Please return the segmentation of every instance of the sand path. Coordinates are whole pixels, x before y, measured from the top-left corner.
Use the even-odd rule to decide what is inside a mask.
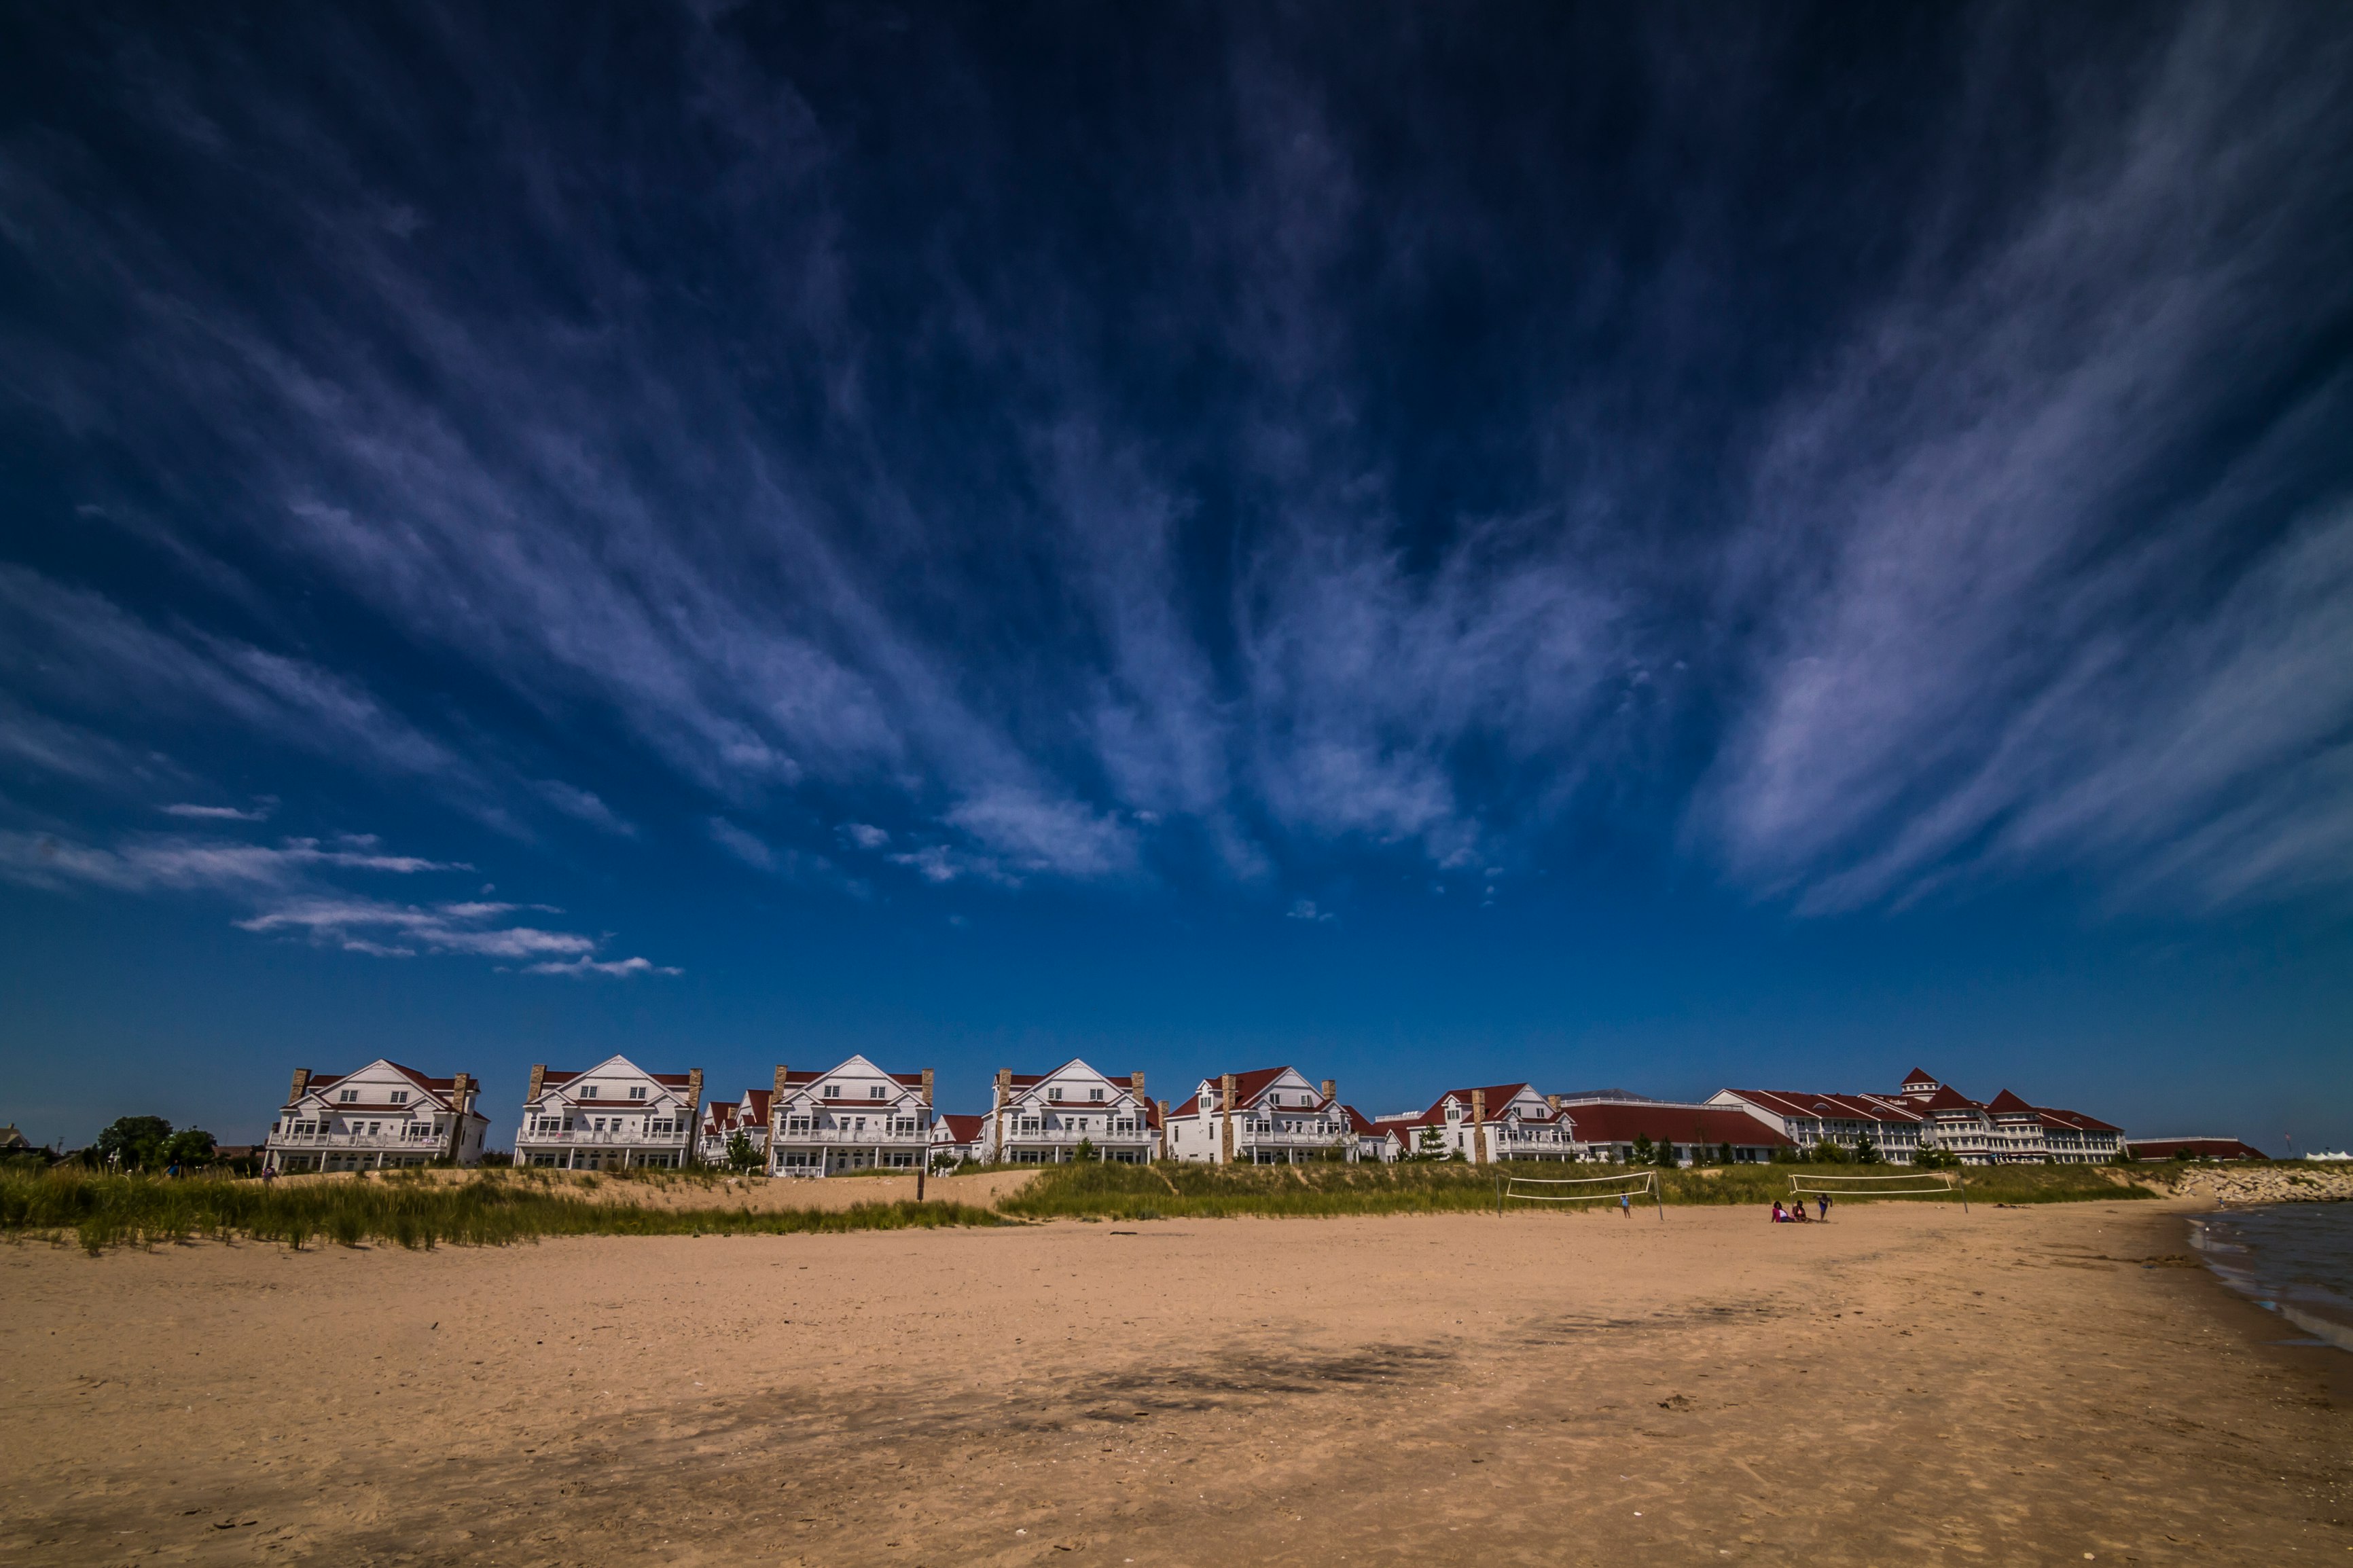
[[[997,1232],[581,1240],[435,1253],[200,1245],[92,1258],[40,1245],[0,1248],[0,1366],[10,1418],[0,1430],[0,1559],[22,1564],[134,1561],[559,1563],[1798,1563],[2347,1562],[2352,1443],[2337,1353],[2274,1348],[2278,1325],[2185,1266],[2180,1218],[2150,1204],[2001,1210],[1851,1209],[1828,1226],[1769,1227],[1746,1214],[1671,1210],[1664,1222],[1596,1215],[1043,1226]]]

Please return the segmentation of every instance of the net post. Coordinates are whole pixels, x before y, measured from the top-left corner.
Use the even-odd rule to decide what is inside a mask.
[[[1659,1221],[1663,1224],[1662,1183],[1657,1171],[1653,1169],[1649,1174]]]
[[[1504,1178],[1499,1174],[1496,1178],[1496,1212],[1499,1218],[1504,1215]]]
[[[1966,1193],[1966,1178],[1957,1172],[1955,1175],[1955,1181],[1956,1190],[1959,1193],[1965,1215],[1968,1213]]]

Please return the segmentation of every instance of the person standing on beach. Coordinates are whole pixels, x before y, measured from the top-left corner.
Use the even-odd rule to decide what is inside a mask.
[[[1827,1218],[1827,1212],[1831,1201],[1828,1194],[1818,1194],[1819,1216],[1825,1223]]]
[[[1630,1194],[1621,1192],[1620,1198],[1621,1216],[1630,1219]]]

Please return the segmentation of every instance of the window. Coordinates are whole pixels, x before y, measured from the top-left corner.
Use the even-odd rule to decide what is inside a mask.
[[[869,1096],[870,1100],[881,1100],[886,1098],[885,1087],[879,1084],[870,1086]]]
[[[1050,1101],[1060,1101],[1062,1098],[1062,1089],[1058,1086],[1050,1088],[1048,1097]]]
[[[643,1100],[646,1097],[646,1088],[642,1085],[630,1086],[629,1098],[634,1100]]]
[[[1090,1089],[1089,1096],[1090,1101],[1100,1102],[1104,1099],[1104,1090],[1101,1088],[1094,1088]]]
[[[357,1089],[346,1089],[339,1091],[338,1101],[342,1103],[356,1102],[358,1097]]]
[[[369,1135],[376,1135],[380,1133],[381,1128],[381,1122],[371,1121],[367,1124],[366,1131]]]
[[[824,1099],[835,1099],[839,1098],[839,1085],[828,1083],[825,1085],[822,1093]]]
[[[583,1089],[582,1094],[583,1099],[595,1099],[599,1097],[599,1086],[594,1085],[589,1085]]]
[[[389,1100],[390,1103],[396,1106],[401,1106],[406,1104],[408,1098],[408,1093],[405,1090],[395,1090],[390,1093]]]

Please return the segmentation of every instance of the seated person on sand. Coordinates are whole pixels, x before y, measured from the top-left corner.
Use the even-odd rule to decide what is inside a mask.
[[[1786,1223],[1788,1217],[1781,1201],[1777,1199],[1772,1205],[1771,1221],[1776,1224]]]

